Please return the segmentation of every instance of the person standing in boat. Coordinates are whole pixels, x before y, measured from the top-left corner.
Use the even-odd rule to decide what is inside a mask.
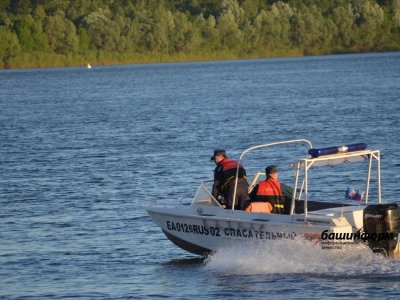
[[[216,166],[214,170],[214,182],[212,190],[212,196],[227,208],[232,208],[232,207],[236,178],[237,167],[239,166],[236,194],[235,209],[243,209],[250,201],[248,194],[248,184],[244,167],[234,160],[227,157],[225,149],[218,149],[214,151],[214,155],[210,158],[215,162]],[[223,197],[223,203],[218,199],[220,195]]]
[[[276,165],[271,165],[265,168],[266,180],[259,182],[254,188],[249,195],[252,202],[269,202],[272,206],[272,213],[276,213],[280,214],[287,213],[285,210],[285,199],[292,199],[293,190],[288,186],[284,184],[279,182],[278,177],[278,169]]]

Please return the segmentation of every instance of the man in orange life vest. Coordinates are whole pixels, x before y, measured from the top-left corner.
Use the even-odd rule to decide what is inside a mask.
[[[238,163],[235,161],[227,157],[225,150],[219,149],[214,150],[214,155],[210,158],[215,162],[216,166],[214,173],[214,182],[212,190],[212,196],[219,201],[218,196],[222,194],[226,208],[232,208],[234,190],[235,188],[236,175]],[[248,183],[246,179],[246,172],[242,165],[239,165],[238,180],[236,194],[235,209],[243,209],[250,201],[248,194]]]
[[[254,188],[249,195],[252,202],[267,202],[271,203],[273,208],[272,213],[276,213],[280,214],[284,213],[288,213],[285,209],[285,199],[291,199],[293,192],[291,188],[283,184],[278,181],[278,171],[277,166],[271,165],[266,168],[266,180],[258,183]]]

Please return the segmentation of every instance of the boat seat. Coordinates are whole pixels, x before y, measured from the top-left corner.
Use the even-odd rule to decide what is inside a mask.
[[[254,202],[250,204],[245,208],[245,211],[250,212],[256,212],[271,213],[273,209],[272,205],[268,202]]]

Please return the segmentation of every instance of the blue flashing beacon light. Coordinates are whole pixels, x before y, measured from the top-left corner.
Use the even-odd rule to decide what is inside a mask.
[[[310,154],[312,158],[318,158],[316,157],[322,156],[340,153],[357,151],[364,150],[368,147],[365,143],[355,143],[357,144],[353,144],[341,146],[337,146],[318,149],[310,149],[308,150],[309,156]]]

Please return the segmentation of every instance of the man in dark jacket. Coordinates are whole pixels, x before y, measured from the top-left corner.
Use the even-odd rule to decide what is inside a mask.
[[[248,189],[248,183],[246,179],[246,172],[242,165],[235,161],[227,157],[225,149],[214,150],[214,155],[210,158],[215,162],[216,166],[214,173],[214,182],[212,190],[212,196],[221,203],[222,200],[218,199],[219,195],[223,196],[223,204],[225,204],[227,208],[232,208],[236,177],[237,168],[239,164],[239,168],[236,193],[235,209],[242,209],[249,204]]]
[[[269,202],[273,208],[272,213],[288,213],[288,209],[285,205],[285,199],[292,199],[293,190],[288,186],[279,182],[278,179],[278,169],[276,165],[272,165],[267,167],[265,171],[266,175],[266,180],[258,183],[250,193],[250,197],[252,202]]]

